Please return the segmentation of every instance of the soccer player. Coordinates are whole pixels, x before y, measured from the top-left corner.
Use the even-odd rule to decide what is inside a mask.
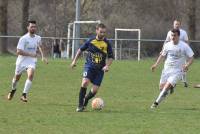
[[[95,96],[100,86],[103,79],[104,73],[109,71],[109,68],[112,63],[113,59],[113,55],[112,48],[109,42],[106,38],[106,27],[105,25],[101,23],[96,26],[96,37],[91,38],[82,45],[78,50],[75,57],[71,63],[71,67],[74,68],[76,65],[78,58],[85,49],[88,53],[86,58],[86,62],[84,68],[82,82],[79,94],[79,102],[78,106],[76,110],[78,112],[82,112],[85,108],[87,106],[88,102],[91,98]],[[93,83],[92,88],[86,96],[86,91],[89,84],[89,83]]]
[[[28,33],[27,33],[19,39],[19,41],[17,47],[17,53],[18,57],[16,61],[15,75],[14,76],[12,82],[12,89],[9,93],[7,97],[8,100],[11,100],[15,94],[18,81],[19,81],[23,71],[26,71],[27,73],[27,79],[25,83],[23,92],[21,97],[21,101],[26,102],[27,102],[27,95],[31,87],[37,60],[37,54],[36,52],[38,47],[42,57],[42,61],[46,62],[48,65],[48,60],[43,56],[43,52],[41,46],[41,37],[35,34],[36,30],[36,21],[28,21],[28,25],[27,27]]]
[[[181,29],[181,21],[179,20],[174,20],[173,24],[173,28],[176,29],[177,29],[181,32],[180,33],[179,39],[187,43],[188,45],[189,42],[187,32],[185,30]],[[188,87],[188,84],[186,78],[186,72],[184,72],[182,76],[182,82],[184,83],[184,87]],[[170,41],[171,32],[170,30],[167,34],[167,36],[165,42],[166,43]]]
[[[182,74],[187,71],[190,65],[192,64],[193,60],[193,56],[194,54],[192,50],[189,46],[189,45],[184,42],[180,40],[179,41],[180,32],[178,29],[175,29],[171,30],[171,41],[165,44],[164,43],[163,49],[160,55],[155,64],[152,65],[151,70],[154,71],[159,64],[165,57],[166,55],[166,58],[163,70],[162,71],[160,82],[160,94],[152,105],[151,108],[156,108],[160,103],[168,94],[168,90],[169,90],[175,86],[178,80],[181,80]],[[185,59],[187,56],[188,58],[187,62],[185,62]]]

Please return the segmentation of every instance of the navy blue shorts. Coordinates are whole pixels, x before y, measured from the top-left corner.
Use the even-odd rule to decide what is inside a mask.
[[[86,78],[87,78],[95,85],[100,86],[103,79],[104,73],[104,71],[102,70],[96,69],[89,67],[84,67],[83,77]]]

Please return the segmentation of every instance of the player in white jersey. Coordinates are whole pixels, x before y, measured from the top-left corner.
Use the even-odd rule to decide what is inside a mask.
[[[175,29],[179,29],[180,30],[180,34],[179,38],[180,40],[185,42],[188,43],[189,43],[189,41],[188,36],[186,31],[180,28],[181,26],[181,22],[178,20],[174,20],[173,24],[173,28]],[[183,73],[182,78],[182,82],[184,83],[184,87],[188,87],[187,81],[186,78],[186,73],[187,72]],[[167,34],[167,36],[165,42],[166,43],[170,41],[171,39],[170,40],[171,36],[171,32],[170,30]]]
[[[165,44],[164,44],[162,52],[157,60],[155,64],[152,65],[151,70],[154,71],[161,61],[166,57],[166,58],[163,70],[162,71],[160,82],[160,93],[156,100],[152,105],[151,108],[153,108],[157,107],[162,100],[168,95],[168,91],[175,86],[178,80],[182,80],[181,79],[183,72],[186,72],[193,61],[193,56],[194,54],[192,50],[189,46],[189,45],[184,42],[180,40],[179,41],[180,32],[178,29],[174,29],[172,30],[171,31],[171,41]],[[185,60],[187,57],[187,62],[185,62]]]
[[[41,46],[41,37],[35,34],[36,30],[36,21],[29,21],[27,27],[28,33],[21,37],[19,40],[17,47],[17,53],[18,57],[16,61],[16,65],[15,74],[12,81],[12,89],[7,96],[8,100],[11,100],[13,97],[16,91],[16,87],[18,82],[19,81],[23,71],[26,71],[27,73],[27,79],[25,83],[24,88],[22,95],[20,99],[24,102],[27,102],[27,95],[30,88],[31,87],[37,60],[37,54],[36,52],[38,47],[41,54],[43,62],[49,63],[48,62],[46,58],[44,58],[43,53]]]

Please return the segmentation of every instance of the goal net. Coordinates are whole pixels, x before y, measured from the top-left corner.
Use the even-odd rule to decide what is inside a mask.
[[[96,27],[96,23],[97,24],[102,22],[99,20],[95,21],[74,21],[73,23],[69,23],[68,26],[68,34],[67,49],[67,58],[69,58],[70,56],[70,51],[71,49],[71,58],[73,59],[75,55],[76,51],[75,53],[76,50],[74,49],[78,46],[74,46],[77,44],[75,44],[75,40],[79,40],[79,42],[82,42],[80,37],[80,39],[75,39],[75,32],[77,31],[75,31],[77,24],[80,24],[80,35],[84,34],[86,36],[90,36],[89,35],[90,28],[85,26],[89,26],[92,27],[92,24],[94,27],[94,23]],[[85,25],[84,29],[83,27],[82,24],[83,25]],[[93,29],[92,29],[93,31],[95,30]],[[72,40],[70,39],[71,37],[72,39]],[[84,33],[87,32],[89,33]],[[83,43],[78,43],[81,44]],[[85,37],[87,38],[89,37]]]
[[[115,45],[114,49],[115,55],[115,60],[130,59],[131,59],[137,58],[138,62],[140,59],[140,49],[141,41],[140,43],[141,35],[141,30],[139,29],[129,29],[115,28]]]

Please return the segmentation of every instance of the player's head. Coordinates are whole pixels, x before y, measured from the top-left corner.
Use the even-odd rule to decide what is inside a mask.
[[[96,30],[97,37],[99,40],[103,40],[106,35],[106,26],[102,23],[98,24],[97,23]]]
[[[176,29],[180,29],[181,23],[181,21],[176,19],[177,20],[174,20],[173,24],[173,28]]]
[[[178,29],[172,29],[171,32],[171,39],[175,44],[178,43],[180,34],[180,30]]]
[[[27,29],[29,33],[34,34],[35,34],[36,30],[36,21],[34,20],[29,20],[28,23]]]

